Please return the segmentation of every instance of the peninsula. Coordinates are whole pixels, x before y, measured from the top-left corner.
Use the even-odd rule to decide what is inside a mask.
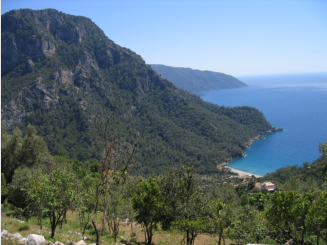
[[[247,85],[236,78],[230,75],[222,73],[210,71],[204,71],[196,70],[189,68],[173,67],[162,65],[156,65],[152,64],[151,68],[161,75],[164,78],[172,82],[178,87],[186,90],[190,92],[197,92],[213,90],[231,88],[246,87]]]

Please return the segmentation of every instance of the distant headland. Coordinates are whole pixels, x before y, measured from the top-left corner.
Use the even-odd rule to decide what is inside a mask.
[[[174,83],[178,87],[186,90],[190,92],[197,92],[213,90],[230,88],[247,87],[247,85],[236,78],[232,76],[223,73],[208,71],[204,71],[196,70],[189,68],[173,67],[162,65],[154,65],[154,64],[150,66],[164,78]]]

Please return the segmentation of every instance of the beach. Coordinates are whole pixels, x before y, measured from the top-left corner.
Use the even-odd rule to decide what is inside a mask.
[[[247,176],[247,175],[251,176],[253,175],[257,178],[264,177],[259,175],[258,175],[242,171],[231,168],[227,166],[224,167],[228,168],[233,172],[239,174],[239,176]]]

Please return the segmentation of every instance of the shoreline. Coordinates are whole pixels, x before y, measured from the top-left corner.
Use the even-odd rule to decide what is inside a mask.
[[[229,166],[225,166],[225,168],[227,168],[231,170],[231,172],[236,173],[240,176],[252,176],[252,175],[256,177],[257,178],[264,177],[256,174],[254,174],[247,172],[243,171],[228,167]]]
[[[246,149],[248,149],[250,145],[256,141],[261,139],[265,139],[264,136],[264,135],[282,131],[284,130],[279,128],[273,127],[272,128],[263,132],[258,133],[258,135],[250,139],[246,144]],[[244,155],[244,152],[243,153]]]
[[[233,172],[239,174],[239,176],[245,176],[249,175],[250,176],[254,175],[257,178],[264,177],[259,175],[258,175],[243,171],[231,168],[232,167],[228,167],[228,165],[233,159],[234,158],[230,157],[223,162],[217,165],[217,168],[220,169],[225,168],[223,167],[228,168]],[[283,131],[283,129],[277,128],[273,126],[272,128],[263,132],[258,133],[258,135],[252,138],[247,142],[246,141],[246,145],[245,149],[248,149],[252,143],[253,143],[258,140],[263,139],[265,134],[271,134],[271,133]],[[246,155],[244,151],[243,151],[241,155],[237,157],[245,157]]]

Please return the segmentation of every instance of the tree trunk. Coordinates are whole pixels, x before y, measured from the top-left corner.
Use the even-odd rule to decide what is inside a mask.
[[[189,245],[190,243],[189,231],[187,229],[186,234],[187,232],[186,237],[187,239],[186,244]]]
[[[218,245],[221,245],[221,242],[223,230],[221,230],[223,229],[219,230],[219,236]]]
[[[40,207],[38,211],[39,213],[38,212],[39,220],[40,229],[41,231],[43,227],[42,226],[42,210]]]
[[[193,230],[191,233],[190,245],[194,245],[195,239],[197,235]]]
[[[94,220],[96,216],[96,211],[92,219],[92,224],[95,230],[96,234],[96,245],[100,245],[100,239],[101,235],[98,229],[97,228],[96,224]]]
[[[153,244],[152,243],[152,239],[153,235],[152,230],[154,225],[151,221],[150,224],[143,223],[142,226],[143,224],[143,228],[145,235],[145,243],[147,243],[149,245]]]
[[[56,226],[56,216],[55,211],[52,211],[52,219],[50,219],[51,225],[51,238],[54,238]]]
[[[150,245],[152,244],[152,235],[151,228],[150,227],[146,227],[147,237],[147,244]]]
[[[65,209],[64,214],[64,219],[66,225],[67,223],[67,209]]]

